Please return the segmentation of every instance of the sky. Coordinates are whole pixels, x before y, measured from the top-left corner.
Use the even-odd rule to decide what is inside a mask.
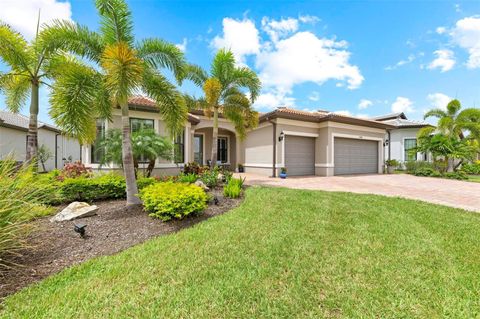
[[[208,70],[215,52],[222,47],[233,50],[238,65],[245,65],[256,71],[262,82],[262,92],[254,105],[257,110],[264,112],[283,106],[312,111],[322,109],[360,117],[370,117],[396,112],[405,112],[410,119],[422,120],[426,110],[436,107],[444,108],[450,99],[458,98],[464,107],[480,107],[480,1],[417,1],[400,2],[390,1],[178,1],[127,0],[133,15],[135,38],[158,37],[175,44],[184,51],[189,62],[197,64]],[[37,14],[40,7],[42,23],[48,23],[53,19],[69,19],[93,29],[98,29],[98,19],[93,0],[0,0],[0,19],[9,24],[30,40],[35,33]],[[40,120],[52,123],[48,115],[48,91],[44,88],[41,93]],[[199,96],[202,91],[191,83],[185,83],[180,90]],[[4,107],[4,97],[0,95],[0,109]],[[0,63],[0,70],[7,71],[6,65]],[[28,114],[28,104],[21,112]]]

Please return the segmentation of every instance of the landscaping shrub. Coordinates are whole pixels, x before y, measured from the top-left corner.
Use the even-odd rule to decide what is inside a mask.
[[[429,167],[421,167],[417,169],[416,169],[413,174],[416,176],[420,176],[435,177],[440,177],[441,175],[442,174],[434,169],[435,168]]]
[[[65,179],[61,185],[61,194],[66,201],[90,201],[102,199],[112,199],[125,198],[126,194],[125,191],[126,185],[124,177],[113,173],[106,174],[91,178],[79,177],[81,178],[71,178]]]
[[[188,184],[194,183],[197,181],[198,177],[199,176],[193,173],[185,174],[186,173],[181,173],[178,178],[178,181],[182,183],[190,183]]]
[[[173,219],[180,219],[193,214],[201,213],[207,206],[208,197],[204,191],[199,187],[195,185],[182,183],[165,182],[163,183],[157,183],[143,189],[140,193],[140,197],[142,200],[146,211],[149,212],[149,216],[155,217],[165,221]]]
[[[140,190],[157,182],[157,181],[155,178],[151,177],[142,177],[137,179],[137,186],[139,190]]]
[[[183,171],[184,174],[190,174],[201,175],[204,171],[209,169],[208,167],[204,167],[195,162],[192,162],[188,163],[184,166]]]
[[[462,164],[461,170],[467,174],[476,175],[480,175],[480,161],[475,161],[477,162],[471,163]]]
[[[17,166],[15,162],[4,161],[0,165],[0,267],[7,266],[8,262],[1,258],[10,253],[13,253],[23,248],[25,244],[24,240],[26,236],[30,232],[31,228],[28,222],[33,218],[51,213],[52,210],[42,204],[46,195],[36,179],[31,168]]]
[[[244,180],[237,178],[231,178],[228,183],[224,186],[223,192],[225,197],[234,198],[239,198],[241,194],[244,181]]]
[[[67,178],[92,177],[92,172],[91,168],[85,167],[85,165],[79,161],[75,161],[77,162],[69,163],[65,164],[58,177],[59,180],[63,180]]]
[[[433,170],[437,170],[434,164],[429,162],[423,161],[408,161],[404,163],[407,173],[413,174],[418,170],[420,170],[424,168],[430,168]]]
[[[210,188],[214,188],[217,186],[218,182],[219,171],[217,167],[213,168],[215,169],[208,170],[204,170],[200,176],[200,180],[204,182],[206,186],[207,186]]]
[[[449,172],[444,174],[443,177],[450,179],[463,180],[467,180],[468,178],[467,174],[464,174],[466,173],[459,171],[455,171],[457,172]]]

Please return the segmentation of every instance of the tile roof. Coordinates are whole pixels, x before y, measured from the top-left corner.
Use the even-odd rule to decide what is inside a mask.
[[[381,122],[386,123],[394,126],[398,128],[417,128],[431,126],[434,126],[424,121],[418,121],[403,119],[398,118],[396,119],[383,121]]]
[[[377,121],[381,121],[394,119],[399,118],[407,120],[405,119],[407,119],[406,115],[402,112],[397,112],[399,113],[392,113],[384,115],[373,117],[372,119]]]
[[[129,97],[128,101],[129,107],[129,108],[147,111],[158,111],[158,108],[156,102],[152,99],[148,97],[140,95],[136,95]],[[189,113],[188,116],[188,121],[192,123],[196,124],[200,122],[199,118]]]
[[[29,127],[29,118],[21,114],[17,114],[2,110],[0,110],[0,126],[11,127],[11,128],[20,129],[26,131]],[[56,132],[60,132],[61,130],[55,126],[44,123],[45,122],[38,121],[38,128],[42,128]]]

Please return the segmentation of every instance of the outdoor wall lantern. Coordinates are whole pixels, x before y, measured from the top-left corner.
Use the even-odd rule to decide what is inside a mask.
[[[285,135],[283,131],[280,133],[278,140],[279,140],[280,143],[282,140],[283,140]]]

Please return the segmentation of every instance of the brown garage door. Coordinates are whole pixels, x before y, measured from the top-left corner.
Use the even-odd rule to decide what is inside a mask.
[[[307,137],[287,135],[285,138],[285,162],[287,170],[287,174],[290,176],[315,175],[315,138],[311,137]]]
[[[357,174],[365,174],[378,173],[378,142],[365,140],[342,138],[334,138],[334,175]]]

